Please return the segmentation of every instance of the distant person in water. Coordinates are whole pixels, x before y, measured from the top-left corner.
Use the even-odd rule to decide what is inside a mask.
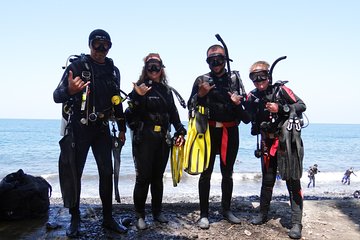
[[[342,179],[342,183],[344,184],[348,183],[346,184],[350,185],[350,175],[353,174],[356,176],[356,173],[355,175],[354,170],[352,166],[351,168],[346,170]]]
[[[319,166],[317,164],[313,164],[315,165],[309,167],[308,172],[309,182],[307,187],[309,188],[312,182],[313,187],[315,187],[315,175],[319,172],[320,172],[317,167]]]

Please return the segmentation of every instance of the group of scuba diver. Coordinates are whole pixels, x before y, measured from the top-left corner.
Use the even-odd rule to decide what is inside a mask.
[[[98,29],[89,34],[89,42],[90,54],[77,56],[71,60],[71,64],[65,67],[65,71],[60,83],[53,94],[55,103],[63,103],[64,136],[60,141],[59,173],[61,191],[65,207],[69,208],[71,221],[66,233],[70,237],[80,236],[80,203],[81,179],[88,152],[91,146],[99,172],[99,188],[103,209],[103,228],[120,233],[126,233],[128,221],[116,221],[112,215],[112,174],[114,173],[116,200],[120,202],[117,186],[120,163],[121,146],[125,143],[126,126],[131,130],[132,152],[136,174],[133,198],[137,229],[143,230],[148,228],[145,213],[145,204],[150,187],[151,199],[151,211],[154,221],[165,223],[169,222],[162,210],[163,190],[163,176],[170,156],[174,187],[180,182],[183,170],[189,174],[199,175],[200,218],[198,224],[201,229],[209,229],[209,201],[211,177],[214,167],[216,156],[220,156],[221,184],[221,204],[223,217],[233,224],[240,224],[242,220],[233,214],[231,207],[233,187],[233,169],[239,147],[239,126],[240,122],[251,123],[251,135],[257,136],[257,148],[254,153],[256,157],[261,159],[262,179],[259,214],[250,220],[253,225],[263,224],[267,221],[273,189],[277,174],[286,182],[290,197],[292,227],[288,234],[290,238],[300,239],[302,228],[303,196],[300,183],[304,153],[301,132],[303,125],[303,113],[306,109],[304,102],[285,86],[286,81],[272,82],[272,73],[275,65],[286,57],[279,58],[270,66],[266,61],[258,61],[251,66],[249,77],[256,88],[247,94],[238,71],[231,71],[228,49],[219,34],[215,35],[220,44],[211,45],[207,50],[206,61],[211,71],[196,78],[187,104],[176,90],[169,86],[162,59],[158,53],[150,53],[144,59],[144,64],[138,81],[133,83],[133,90],[128,95],[120,89],[120,73],[111,59],[106,56],[112,45],[109,34],[103,30]],[[181,105],[189,110],[189,120],[187,130],[181,122],[173,95],[174,93]],[[128,99],[128,107],[124,111],[122,103]],[[171,124],[176,132],[171,136]],[[111,152],[115,156],[113,169]],[[111,121],[113,130],[108,127]]]

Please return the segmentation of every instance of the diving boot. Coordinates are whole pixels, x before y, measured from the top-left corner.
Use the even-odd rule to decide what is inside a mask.
[[[153,215],[154,220],[161,223],[168,223],[168,220],[163,213],[160,212],[159,214]]]
[[[147,229],[148,226],[147,225],[144,219],[145,218],[140,218],[142,217],[138,218],[137,223],[136,221],[136,226],[138,230],[143,230]]]
[[[289,230],[288,236],[292,239],[301,239],[302,235],[301,233],[302,231],[302,225],[300,224],[294,224],[290,231]]]
[[[72,215],[71,217],[71,221],[69,226],[66,232],[67,237],[72,238],[77,238],[79,236],[80,232],[80,216],[78,215]]]
[[[198,222],[200,228],[203,229],[209,229],[210,225],[209,226],[209,221],[207,217],[203,217],[199,220],[199,224]]]
[[[225,219],[229,221],[230,223],[235,224],[240,224],[241,222],[241,220],[237,217],[229,210],[225,211],[224,211],[223,215]]]
[[[127,232],[127,228],[121,224],[117,222],[114,218],[111,217],[110,219],[104,219],[102,225],[105,228],[112,231],[122,234]]]
[[[263,213],[259,213],[259,214],[251,219],[251,223],[254,225],[259,225],[264,224],[267,220],[267,214]]]

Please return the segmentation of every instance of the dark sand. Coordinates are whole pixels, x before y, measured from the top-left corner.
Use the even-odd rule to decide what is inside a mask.
[[[210,229],[202,230],[196,225],[199,218],[199,207],[197,198],[195,196],[188,199],[164,199],[163,211],[170,221],[168,224],[160,224],[153,221],[150,211],[151,206],[147,205],[147,212],[146,221],[149,225],[148,230],[138,231],[134,225],[135,220],[132,202],[132,198],[122,198],[122,204],[114,203],[113,211],[115,219],[123,219],[129,216],[132,221],[127,234],[118,234],[104,230],[101,226],[101,205],[98,199],[82,199],[81,211],[82,219],[82,234],[79,239],[200,239],[289,239],[287,235],[290,227],[290,206],[286,196],[275,197],[272,202],[269,221],[265,225],[255,226],[250,224],[249,220],[258,210],[259,200],[257,196],[249,197],[234,197],[232,205],[233,211],[243,221],[238,225],[233,225],[224,220],[221,214],[220,196],[212,197],[210,205]],[[303,226],[303,239],[360,239],[360,199],[355,199],[351,197],[306,197],[304,203]],[[70,218],[67,209],[63,208],[61,199],[52,199],[48,217],[41,219],[37,219],[6,222],[0,222],[0,239],[67,239],[65,232]],[[47,227],[49,221],[57,228],[53,229]]]

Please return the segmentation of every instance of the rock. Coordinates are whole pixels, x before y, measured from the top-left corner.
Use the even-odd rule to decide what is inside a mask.
[[[245,235],[249,236],[253,235],[252,234],[250,231],[246,230],[244,230]]]

